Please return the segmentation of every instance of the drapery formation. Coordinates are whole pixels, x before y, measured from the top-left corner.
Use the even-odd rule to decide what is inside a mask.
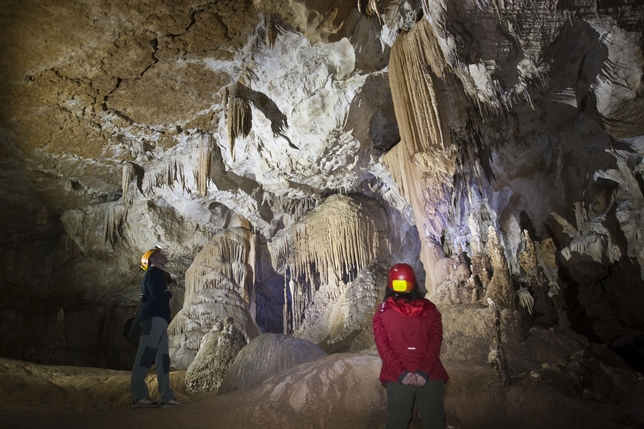
[[[399,36],[391,50],[389,69],[389,76],[396,116],[402,141],[383,158],[401,192],[414,208],[417,225],[421,234],[438,238],[442,229],[441,220],[448,213],[444,202],[449,200],[445,191],[451,188],[457,162],[457,151],[446,123],[446,115],[442,109],[450,103],[440,103],[444,97],[445,81],[444,60],[432,28],[426,20],[420,20],[410,33]]]
[[[304,318],[304,312],[320,285],[349,283],[359,271],[373,263],[377,257],[386,258],[390,252],[390,244],[384,233],[386,229],[382,218],[379,214],[381,209],[374,200],[338,195],[333,195],[294,226],[295,231],[288,231],[271,244],[272,248],[273,265],[286,274],[286,287],[291,296],[291,308],[289,313],[286,299],[284,314],[291,314],[292,331],[296,330]],[[289,323],[285,316],[285,324]]]

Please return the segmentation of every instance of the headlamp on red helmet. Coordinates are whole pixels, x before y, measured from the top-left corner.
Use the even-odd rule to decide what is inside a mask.
[[[416,286],[416,279],[415,274],[411,266],[404,263],[399,263],[391,267],[388,274],[388,288],[392,289],[394,292],[403,293],[407,293],[413,290]]]

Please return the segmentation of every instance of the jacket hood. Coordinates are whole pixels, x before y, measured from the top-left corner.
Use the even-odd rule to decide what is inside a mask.
[[[406,317],[418,317],[423,315],[430,311],[434,305],[426,299],[421,299],[410,301],[403,299],[399,299],[397,300],[390,296],[386,301],[393,309]]]

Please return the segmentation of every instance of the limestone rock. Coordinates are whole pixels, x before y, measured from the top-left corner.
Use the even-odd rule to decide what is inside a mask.
[[[227,320],[235,326],[226,328],[240,334],[246,343],[261,333],[249,312],[254,297],[252,283],[252,269],[248,262],[255,257],[253,247],[254,234],[242,227],[228,229],[208,242],[197,256],[187,272],[185,300],[182,308],[171,322],[168,328],[171,355],[176,358],[172,365],[179,369],[185,369],[190,359],[202,346],[206,337],[216,324]]]
[[[248,390],[281,371],[303,363],[316,360],[326,355],[322,349],[309,341],[298,339],[280,334],[273,334],[267,333],[259,336],[252,340],[247,346],[242,349],[228,369],[219,389],[219,394],[235,391],[244,391]]]
[[[488,249],[493,269],[493,276],[486,290],[485,297],[485,301],[491,300],[501,308],[506,308],[512,310],[516,308],[516,297],[513,282],[509,273],[508,265],[504,254],[504,250],[498,241],[498,237],[493,227],[490,227],[488,234]]]
[[[223,321],[216,322],[211,331],[204,335],[194,360],[187,369],[185,381],[189,392],[201,392],[215,390],[219,388],[228,370],[239,352],[247,343],[245,336],[235,326],[231,317]]]

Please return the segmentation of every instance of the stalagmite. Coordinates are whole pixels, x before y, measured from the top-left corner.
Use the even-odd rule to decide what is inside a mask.
[[[510,387],[511,377],[505,352],[503,348],[503,336],[502,323],[503,325],[501,310],[495,301],[490,298],[487,298],[488,305],[493,310],[495,318],[494,330],[487,362],[490,367],[494,370],[501,381],[504,393],[507,393],[507,389]]]
[[[481,285],[485,288],[487,287],[490,280],[489,275],[489,271],[491,268],[488,256],[485,252],[485,248],[484,244],[481,218],[483,214],[480,209],[478,213],[473,211],[468,218],[468,224],[471,236],[470,242],[471,256],[471,269],[472,275],[478,279]]]
[[[491,261],[493,269],[493,276],[487,288],[485,296],[486,301],[492,300],[500,309],[516,309],[516,296],[504,251],[494,227],[489,225],[487,248]]]
[[[66,365],[66,356],[67,350],[64,325],[65,314],[63,308],[60,308],[56,316],[56,335],[51,340],[51,344],[48,349],[44,363],[51,365]]]
[[[259,330],[250,313],[253,283],[253,267],[248,263],[255,260],[249,254],[252,249],[253,233],[246,228],[238,227],[225,230],[211,239],[199,253],[186,273],[184,305],[169,325],[168,330],[173,361],[188,363],[198,350],[205,334],[209,332],[216,323],[230,318],[235,327],[247,341],[258,335]]]
[[[549,296],[550,283],[543,269],[538,264],[537,252],[534,243],[526,229],[522,233],[522,237],[524,245],[522,250],[519,254],[519,259],[521,267],[525,274],[526,287],[520,288],[517,293],[521,304],[529,310],[532,315],[533,306],[536,311],[550,322],[556,321],[557,316],[555,307]],[[529,291],[533,291],[531,295]]]

